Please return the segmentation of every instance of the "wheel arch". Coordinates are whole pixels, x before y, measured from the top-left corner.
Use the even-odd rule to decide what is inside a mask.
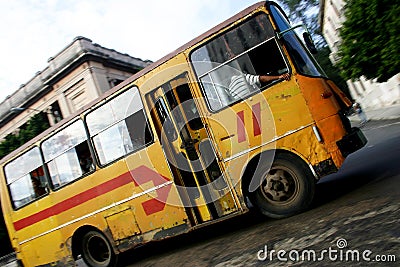
[[[248,197],[249,193],[249,187],[250,183],[254,177],[255,171],[258,165],[262,163],[259,162],[263,160],[268,160],[267,164],[272,163],[275,157],[285,157],[285,155],[288,157],[295,157],[299,161],[303,163],[313,174],[315,179],[316,177],[315,173],[312,167],[308,164],[306,159],[300,154],[295,151],[291,151],[284,149],[275,149],[271,150],[267,150],[260,153],[252,157],[250,161],[247,164],[244,171],[241,176],[241,187],[242,193],[244,197]]]
[[[98,228],[91,225],[86,225],[79,227],[74,233],[72,237],[72,255],[75,261],[82,252],[82,246],[81,241],[85,234],[91,231],[95,231],[101,233],[109,242],[115,254],[118,254],[119,252],[116,248],[114,242],[106,232],[99,229]]]

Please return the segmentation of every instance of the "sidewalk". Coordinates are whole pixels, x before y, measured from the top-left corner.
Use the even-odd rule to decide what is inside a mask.
[[[387,120],[396,119],[400,118],[400,105],[394,105],[392,106],[386,107],[378,109],[373,110],[369,109],[365,109],[364,112],[366,113],[368,120]],[[354,122],[358,122],[361,120],[360,119],[357,114],[355,114],[351,116],[350,115],[349,119]]]

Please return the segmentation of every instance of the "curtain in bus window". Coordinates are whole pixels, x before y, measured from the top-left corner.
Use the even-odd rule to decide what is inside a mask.
[[[87,173],[94,170],[94,166],[93,159],[90,153],[83,121],[79,120],[64,129],[54,135],[42,143],[42,149],[45,161],[47,164],[49,172],[52,182],[53,188],[57,188],[69,183],[81,177]]]
[[[47,182],[44,173],[42,159],[40,153],[39,148],[35,147],[29,151],[14,160],[5,166],[5,175],[10,195],[14,208],[18,208],[38,198],[47,193]]]
[[[92,138],[100,163],[104,165],[117,159],[127,154],[142,148],[152,140],[149,128],[144,114],[143,107],[138,90],[130,89],[109,101],[87,115],[86,120],[91,138]]]

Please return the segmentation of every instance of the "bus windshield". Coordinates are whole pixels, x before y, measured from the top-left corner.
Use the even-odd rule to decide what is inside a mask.
[[[283,39],[285,44],[288,51],[298,72],[305,75],[314,77],[318,77],[322,76],[326,77],[326,75],[314,58],[311,56],[310,52],[306,49],[301,41],[294,31],[289,31],[283,35]],[[280,32],[291,28],[291,25],[282,13],[280,9],[274,5],[270,5],[271,14],[275,21]]]

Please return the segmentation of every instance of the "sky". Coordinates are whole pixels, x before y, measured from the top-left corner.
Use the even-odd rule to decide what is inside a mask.
[[[47,67],[47,60],[54,56],[72,42],[75,37],[83,36],[102,46],[145,60],[155,61],[245,8],[259,1],[256,0],[140,0],[16,0],[0,0],[0,50],[1,54],[0,67],[0,102],[17,90],[21,85],[26,83],[38,72]]]

